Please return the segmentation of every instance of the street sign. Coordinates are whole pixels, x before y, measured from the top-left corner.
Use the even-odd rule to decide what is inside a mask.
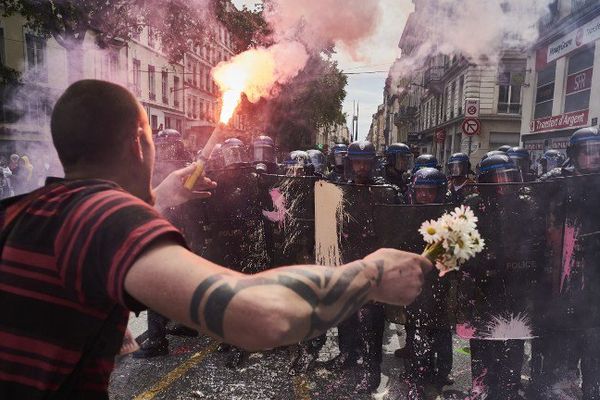
[[[479,117],[480,109],[480,104],[479,99],[466,99],[465,102],[465,116],[468,118],[475,118]]]
[[[465,135],[470,136],[479,135],[481,130],[481,123],[479,119],[477,118],[465,118],[462,124],[462,131]]]

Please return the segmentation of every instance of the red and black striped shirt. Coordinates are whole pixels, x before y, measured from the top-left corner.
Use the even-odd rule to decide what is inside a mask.
[[[99,180],[55,181],[17,201],[8,203],[0,209],[0,240],[2,245],[0,263],[0,400],[43,399],[63,390],[66,385],[75,389],[66,399],[108,399],[107,389],[114,358],[120,347],[128,320],[129,310],[138,311],[144,308],[124,292],[124,279],[129,269],[140,254],[155,240],[167,236],[183,244],[181,234],[151,207],[111,182]],[[82,371],[75,383],[69,376],[82,366],[81,360],[84,352],[93,354],[84,358]],[[93,340],[102,326],[107,325],[101,340]]]

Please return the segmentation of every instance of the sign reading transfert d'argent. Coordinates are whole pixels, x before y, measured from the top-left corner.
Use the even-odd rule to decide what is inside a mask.
[[[600,16],[599,16],[575,30],[557,40],[548,46],[547,55],[547,64],[562,57],[582,46],[589,43],[600,39]]]
[[[573,112],[560,115],[537,119],[531,122],[530,127],[530,132],[539,132],[586,126],[588,124],[589,110],[583,110],[581,111]]]

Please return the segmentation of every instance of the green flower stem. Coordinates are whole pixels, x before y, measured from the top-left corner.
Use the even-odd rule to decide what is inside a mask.
[[[443,255],[445,252],[442,242],[438,242],[434,244],[432,244],[427,246],[422,254],[425,257],[435,264],[435,263],[439,257]]]

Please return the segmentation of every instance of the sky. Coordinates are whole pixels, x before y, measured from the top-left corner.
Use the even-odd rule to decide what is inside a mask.
[[[373,114],[377,111],[377,106],[383,102],[383,90],[388,70],[392,63],[400,54],[398,43],[407,19],[414,6],[410,0],[379,0],[382,11],[377,30],[374,35],[361,43],[358,50],[360,59],[353,59],[350,54],[342,49],[338,49],[335,58],[339,63],[340,69],[349,73],[363,72],[361,74],[348,76],[347,96],[344,105],[344,111],[349,115],[348,126],[352,130],[353,103],[357,101],[360,105],[359,126],[359,138],[365,138],[368,133]],[[251,8],[258,0],[233,0],[234,4],[239,7],[246,5]],[[376,73],[363,73],[373,71],[384,71]]]

